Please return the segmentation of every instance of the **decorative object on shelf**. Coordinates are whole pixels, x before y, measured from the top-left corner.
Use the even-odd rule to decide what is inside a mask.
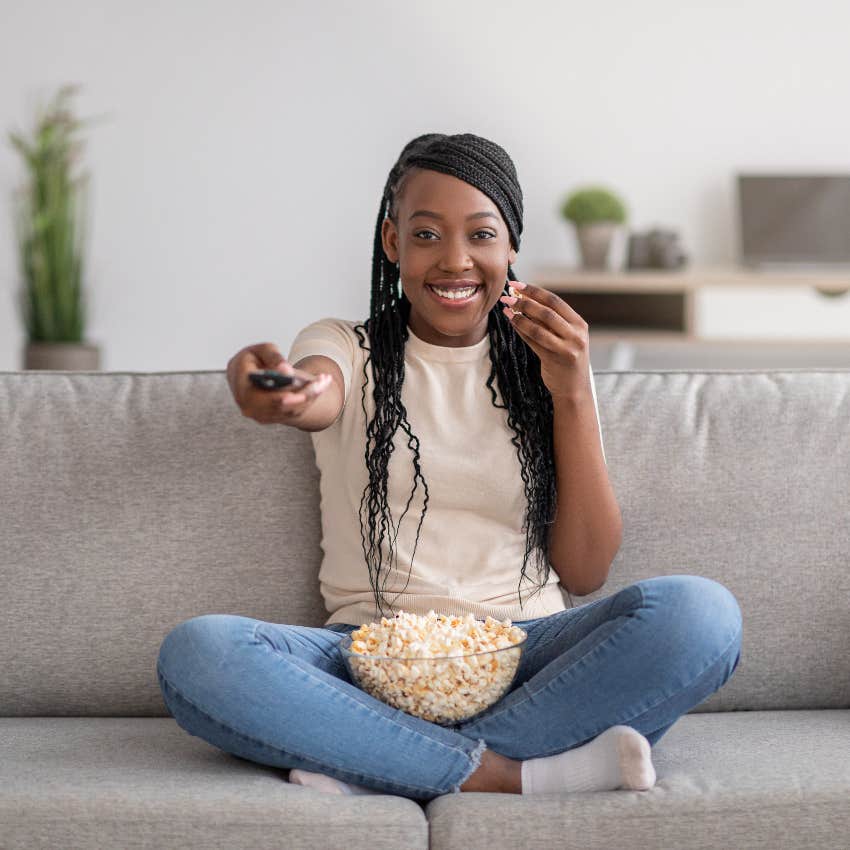
[[[604,269],[607,265],[612,238],[618,227],[626,221],[627,214],[625,206],[619,197],[611,191],[601,186],[587,186],[573,192],[562,204],[561,213],[563,218],[573,223],[576,229],[583,267],[587,269]]]
[[[630,235],[628,244],[627,269],[678,269],[683,267],[687,264],[688,258],[681,248],[679,235],[675,230],[654,229],[644,233],[634,233]]]
[[[86,122],[74,117],[68,103],[77,90],[78,86],[62,86],[38,117],[31,138],[15,132],[8,134],[12,145],[22,155],[30,180],[14,196],[14,218],[23,286],[20,291],[20,307],[27,334],[23,369],[76,370],[99,370],[100,347],[85,340],[87,304],[83,287],[83,258],[88,175],[75,176],[72,172],[82,148],[76,133]]]
[[[820,295],[830,298],[843,296],[850,292],[850,288],[839,289],[822,287],[816,286],[815,289]]]

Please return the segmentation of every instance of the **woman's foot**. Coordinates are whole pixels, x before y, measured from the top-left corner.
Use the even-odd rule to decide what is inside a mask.
[[[347,783],[325,774],[298,769],[291,769],[289,776],[289,783],[307,786],[326,793],[341,794],[381,794],[382,792],[351,783]]]
[[[588,743],[552,756],[526,760],[521,763],[522,793],[555,793],[563,791],[586,791],[623,789],[636,790],[647,790],[655,785],[656,775],[651,758],[651,748],[647,739],[633,728],[623,725],[616,725],[606,730]]]

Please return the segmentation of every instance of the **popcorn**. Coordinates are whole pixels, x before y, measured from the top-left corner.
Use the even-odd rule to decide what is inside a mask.
[[[523,297],[521,291],[515,288],[509,283],[508,285],[509,293],[512,296],[518,299],[522,299]]]
[[[368,693],[397,708],[435,723],[450,724],[468,719],[496,702],[508,689],[515,675],[526,633],[508,619],[501,621],[489,616],[481,622],[470,613],[462,617],[437,614],[431,609],[425,617],[401,611],[393,618],[382,617],[380,623],[364,624],[352,633],[351,655],[347,660],[357,683]]]

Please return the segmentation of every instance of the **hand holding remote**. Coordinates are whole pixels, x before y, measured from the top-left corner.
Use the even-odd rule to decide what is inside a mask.
[[[281,354],[278,348],[272,343],[261,343],[242,348],[227,364],[227,379],[235,401],[243,415],[262,424],[294,424],[298,417],[331,383],[331,377],[327,375],[317,376],[309,372],[295,369]],[[257,374],[268,371],[292,378],[293,383],[275,389],[276,380],[269,380],[270,375]]]

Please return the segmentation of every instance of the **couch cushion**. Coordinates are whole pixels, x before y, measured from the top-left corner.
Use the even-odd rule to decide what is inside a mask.
[[[850,370],[662,371],[596,373],[596,382],[610,477],[624,520],[623,541],[604,587],[581,601],[595,601],[634,581],[652,575],[697,574],[722,582],[737,598],[743,617],[741,660],[733,679],[694,710],[850,708],[850,571],[847,558],[850,551],[850,430]]]
[[[656,785],[648,791],[585,792],[556,795],[520,795],[477,793],[443,795],[427,804],[432,850],[494,850],[529,846],[529,825],[533,825],[533,846],[582,850],[610,850],[617,847],[639,847],[645,850],[740,848],[751,850],[792,850],[839,847],[840,837],[850,833],[850,710],[825,710],[821,711],[733,712],[692,713],[681,717],[651,751],[657,775]]]
[[[278,622],[320,626],[327,618],[317,582],[321,538],[317,470],[309,434],[287,426],[264,426],[240,415],[221,371],[155,374],[47,372],[0,374],[0,526],[0,583],[4,595],[0,632],[0,715],[167,715],[156,678],[156,659],[163,637],[181,621],[203,613],[232,613]]]
[[[218,749],[182,730],[171,718],[0,718],[0,846],[5,850],[41,849],[88,850],[93,847],[258,848],[273,850],[314,850],[318,847],[421,848],[428,847],[428,828],[422,806],[416,801],[392,795],[335,797],[285,781],[288,771],[247,761]]]
[[[283,426],[263,426],[239,414],[222,371],[152,373],[0,372],[0,524],[0,582],[4,595],[0,632],[0,715],[167,715],[154,671],[159,646],[169,630],[183,620],[205,613],[233,613],[274,622],[321,626],[326,617],[318,586],[321,545],[318,478],[309,434]],[[643,577],[686,573],[708,576],[733,591],[743,611],[742,657],[734,678],[694,710],[850,708],[850,569],[850,487],[850,370],[595,372],[609,474],[624,518],[623,541],[604,587],[576,604],[607,596]]]

